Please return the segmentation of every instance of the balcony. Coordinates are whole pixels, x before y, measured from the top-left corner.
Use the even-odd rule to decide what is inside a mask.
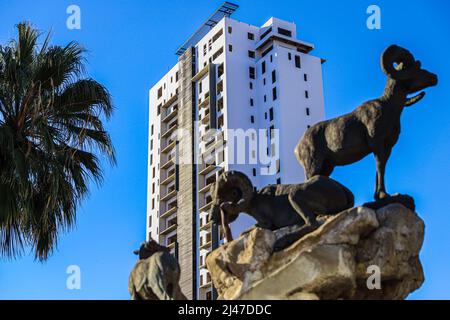
[[[177,208],[178,209],[176,205],[171,208],[170,208],[164,212],[160,215],[160,218],[166,218],[173,214],[177,212]]]
[[[212,220],[209,220],[208,222],[202,225],[201,224],[200,230],[205,231],[210,231],[211,227],[213,223]]]
[[[162,133],[161,138],[166,138],[170,136],[178,127],[177,121],[174,121],[173,123],[168,126],[167,130]]]
[[[170,140],[168,144],[161,150],[161,153],[164,154],[170,152],[176,145],[176,141],[174,140]]]
[[[199,209],[199,212],[208,212],[208,211],[212,206],[212,201],[211,201],[207,203]]]
[[[176,94],[174,95],[162,105],[162,108],[167,108],[171,106],[176,100],[177,102],[178,96],[178,94]]]
[[[216,168],[217,170],[217,167],[215,163],[211,163],[213,164],[205,164],[204,166],[199,172],[200,175],[206,175],[211,172],[215,170]]]
[[[161,167],[161,169],[167,169],[172,165],[174,165],[174,161],[173,157],[170,157]]]
[[[163,123],[167,123],[171,120],[176,116],[177,116],[178,112],[178,108],[176,107],[170,112],[166,113],[166,115],[162,120]]]
[[[172,199],[175,195],[176,197],[177,191],[175,189],[170,191],[159,200],[161,201],[166,201]]]
[[[175,231],[177,227],[177,219],[175,218],[167,222],[167,224],[166,229],[165,229],[159,233],[162,235],[166,235],[173,231]]]
[[[175,172],[171,174],[159,184],[163,185],[166,185],[175,180]]]

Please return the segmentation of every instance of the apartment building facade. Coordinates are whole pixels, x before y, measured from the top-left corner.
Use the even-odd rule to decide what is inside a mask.
[[[294,155],[294,147],[303,133],[308,127],[324,118],[324,106],[322,76],[322,66],[323,60],[310,54],[314,45],[297,39],[296,24],[271,17],[261,28],[229,18],[238,6],[225,2],[177,52],[179,61],[149,92],[148,198],[147,205],[147,238],[152,238],[169,247],[173,254],[178,258],[182,272],[180,286],[189,299],[214,299],[214,291],[205,263],[206,254],[222,242],[219,227],[213,224],[209,216],[212,198],[210,189],[223,171],[236,170],[244,172],[252,181],[256,189],[271,183],[298,183],[304,180],[304,174]],[[232,226],[234,237],[254,223],[251,218],[242,215]],[[244,147],[236,141],[236,131],[245,137]]]

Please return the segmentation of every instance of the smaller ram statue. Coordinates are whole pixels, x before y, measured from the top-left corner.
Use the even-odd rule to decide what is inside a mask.
[[[132,300],[187,300],[182,292],[179,285],[180,273],[179,265],[176,259],[172,256],[167,248],[158,244],[155,240],[152,240],[142,243],[139,250],[134,251],[140,258],[132,270],[129,279],[128,289]]]
[[[396,45],[391,45],[383,53],[381,57],[381,67],[388,78],[383,95],[376,99],[365,102],[353,111],[339,117],[318,123],[307,130],[296,147],[295,152],[297,158],[305,170],[307,180],[316,175],[330,176],[336,166],[341,166],[351,164],[360,160],[371,153],[375,156],[377,173],[376,177],[375,198],[377,200],[390,197],[386,191],[384,178],[386,165],[393,147],[398,140],[401,128],[400,118],[404,107],[412,106],[421,100],[426,94],[422,90],[437,85],[438,79],[436,75],[422,68],[421,63],[407,50]]]
[[[316,176],[301,184],[279,185],[269,185],[263,188],[259,192],[255,190],[250,180],[244,173],[237,171],[223,172],[212,188],[213,201],[210,215],[212,220],[217,224],[221,225],[227,241],[231,241],[232,237],[229,223],[235,221],[240,213],[246,213],[254,218],[257,222],[256,226],[264,229],[275,230],[289,226],[300,225],[307,227],[311,231],[318,227],[317,215],[333,215],[352,207],[354,203],[354,197],[350,190],[331,178],[320,176]]]

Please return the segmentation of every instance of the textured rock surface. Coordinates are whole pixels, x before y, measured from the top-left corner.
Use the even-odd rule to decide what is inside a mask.
[[[422,268],[418,256],[424,238],[424,224],[417,214],[399,204],[391,204],[375,211],[365,207],[361,207],[350,209],[328,219],[320,228],[297,241],[285,249],[274,252],[274,246],[277,239],[272,231],[256,228],[244,234],[239,238],[219,248],[208,255],[206,262],[220,299],[404,299],[410,293],[420,287],[424,280]],[[374,272],[368,273],[368,266],[378,266],[380,271],[381,289],[368,290],[367,280]]]

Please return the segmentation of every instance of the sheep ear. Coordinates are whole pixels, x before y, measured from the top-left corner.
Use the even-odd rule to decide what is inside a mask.
[[[135,250],[132,252],[136,255],[140,254],[139,253],[139,250]]]

